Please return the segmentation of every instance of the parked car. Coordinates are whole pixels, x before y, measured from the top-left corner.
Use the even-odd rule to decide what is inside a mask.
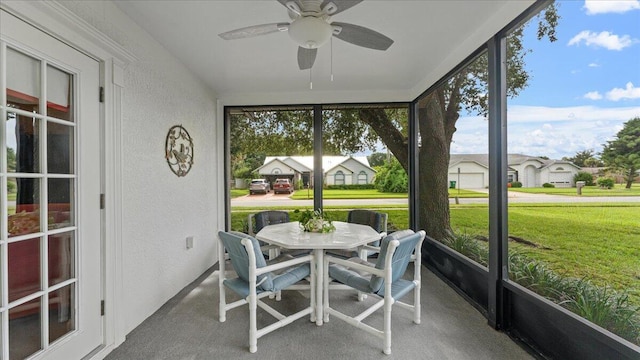
[[[290,194],[293,192],[293,188],[291,183],[289,179],[276,179],[275,184],[274,182],[273,190],[275,194],[282,193],[286,193]]]
[[[249,189],[250,190],[250,194],[252,195],[259,192],[262,193],[266,194],[271,191],[270,190],[270,185],[267,181],[266,179],[253,179],[251,182]]]

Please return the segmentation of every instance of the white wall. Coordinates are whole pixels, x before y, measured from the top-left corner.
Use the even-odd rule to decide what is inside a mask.
[[[64,1],[62,4],[136,56],[138,60],[125,69],[121,135],[122,145],[122,250],[123,296],[120,318],[127,334],[185,286],[217,261],[215,242],[218,214],[218,195],[216,143],[216,96],[161,46],[111,3],[102,1]],[[181,123],[192,137],[194,144],[194,164],[188,176],[179,178],[172,173],[164,157],[165,138],[170,127]],[[195,247],[190,250],[186,250],[185,241],[186,236],[195,236]]]

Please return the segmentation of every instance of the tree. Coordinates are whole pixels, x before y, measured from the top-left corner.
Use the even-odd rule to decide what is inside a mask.
[[[443,240],[451,235],[448,192],[448,171],[450,147],[456,123],[463,108],[468,112],[487,115],[488,71],[488,57],[485,53],[417,102],[420,140],[419,157],[421,174],[418,185],[420,210],[419,227],[426,230],[427,234],[437,240]],[[348,109],[323,110],[323,154],[348,154],[374,148],[379,138],[407,172],[409,164],[408,139],[408,109],[404,107],[386,107],[373,106]],[[267,147],[284,155],[302,155],[306,151],[312,152],[312,116],[310,110],[296,110],[241,114],[246,120],[239,119],[238,134],[244,139],[233,145],[245,149],[251,149],[271,154]],[[525,69],[524,56],[531,51],[524,48],[522,42],[524,25],[509,35],[508,48],[508,71],[507,76],[508,96],[513,97],[526,87],[529,76]],[[546,37],[555,42],[555,30],[559,17],[553,2],[542,14],[538,24],[538,39]],[[262,128],[273,132],[261,132]]]
[[[630,189],[638,170],[640,170],[640,118],[636,117],[626,122],[617,134],[615,139],[607,142],[604,146],[601,157],[607,166],[624,172],[626,183],[626,188]]]
[[[389,154],[378,152],[376,152],[366,157],[371,167],[382,166],[386,163],[387,163],[390,156]]]
[[[580,167],[599,167],[603,165],[602,163],[603,162],[596,158],[595,150],[591,149],[579,151],[572,157],[563,157],[562,160],[571,162],[576,165]]]
[[[444,240],[451,236],[448,190],[448,169],[450,157],[450,146],[456,129],[455,125],[463,108],[468,112],[486,116],[488,109],[487,103],[488,83],[488,58],[485,52],[467,66],[451,77],[440,86],[419,100],[417,112],[421,145],[419,151],[419,167],[421,175],[418,185],[420,213],[419,226],[431,237],[438,240]],[[360,118],[374,129],[387,147],[395,156],[407,171],[408,167],[408,150],[405,139],[384,110],[372,108],[359,110]],[[524,49],[522,41],[524,25],[513,31],[509,36],[507,44],[507,95],[514,98],[526,86],[530,75],[526,72],[524,58],[531,50]],[[539,17],[537,36],[539,40],[546,37],[552,42],[556,40],[555,31],[559,16],[554,2]]]

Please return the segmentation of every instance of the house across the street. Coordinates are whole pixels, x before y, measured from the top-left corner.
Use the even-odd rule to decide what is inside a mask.
[[[324,183],[328,185],[367,184],[372,183],[376,172],[369,164],[366,156],[323,156],[322,161],[323,175]],[[267,156],[263,165],[256,170],[262,177],[273,183],[276,178],[288,178],[296,185],[301,179],[303,186],[313,186],[313,156]]]
[[[557,187],[575,187],[574,177],[581,168],[568,161],[561,160],[545,159],[538,157],[520,154],[508,154],[508,182],[521,182],[523,187],[541,187],[545,183],[553,184]],[[489,167],[488,154],[451,154],[448,179],[456,182],[456,188],[473,189],[487,188],[489,184]]]

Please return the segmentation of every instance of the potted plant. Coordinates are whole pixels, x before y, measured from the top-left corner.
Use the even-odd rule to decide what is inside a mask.
[[[332,221],[327,213],[323,212],[321,208],[313,211],[307,210],[301,212],[300,220],[299,221],[301,226],[304,231],[311,232],[325,233],[330,232],[335,230],[335,227],[332,223]],[[298,209],[293,212],[300,212]]]

